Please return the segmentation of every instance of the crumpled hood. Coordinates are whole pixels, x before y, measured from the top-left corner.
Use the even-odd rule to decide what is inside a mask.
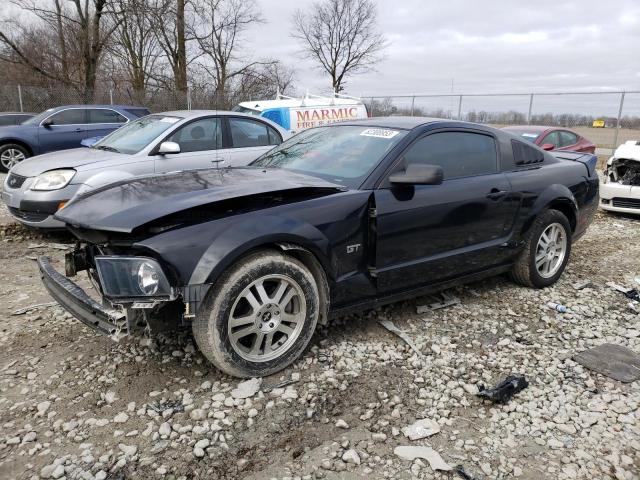
[[[26,159],[16,165],[12,169],[12,173],[27,177],[33,177],[49,170],[67,168],[76,168],[84,165],[107,160],[112,160],[123,157],[129,157],[131,156],[102,150],[87,148],[76,148],[47,153]]]
[[[78,197],[56,213],[55,218],[74,227],[115,232],[130,233],[136,228],[160,218],[189,209],[221,201],[273,192],[301,189],[341,192],[347,188],[318,178],[280,169],[245,168],[237,168],[197,170],[149,176],[139,177],[105,186]]]

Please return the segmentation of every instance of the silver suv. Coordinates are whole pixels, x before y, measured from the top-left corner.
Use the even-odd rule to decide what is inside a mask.
[[[281,142],[288,134],[276,124],[265,119],[233,112],[205,111],[175,111],[149,115],[128,123],[90,147],[54,152],[26,159],[12,168],[6,178],[1,197],[7,205],[12,216],[21,223],[43,229],[64,228],[64,224],[52,216],[78,193],[139,175],[205,168],[246,165]]]

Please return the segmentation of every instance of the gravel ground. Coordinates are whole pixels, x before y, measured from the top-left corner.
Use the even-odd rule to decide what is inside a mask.
[[[56,306],[44,306],[21,315],[12,314],[18,308],[51,301],[40,284],[34,256],[47,253],[60,265],[69,236],[39,236],[12,223],[3,209],[0,213],[0,293],[0,478],[78,478],[257,479],[457,478],[457,474],[433,471],[427,459],[435,450],[449,466],[461,465],[475,479],[640,478],[640,381],[626,385],[585,369],[571,359],[575,353],[609,341],[640,352],[640,317],[629,308],[626,297],[604,285],[610,281],[631,287],[640,271],[640,219],[600,213],[586,236],[575,245],[568,270],[556,286],[539,291],[519,287],[500,277],[454,290],[461,304],[433,312],[416,313],[429,299],[422,298],[336,321],[318,331],[304,357],[280,374],[245,384],[219,373],[200,356],[188,331],[140,339],[125,339],[117,343],[84,327]],[[511,374],[524,374],[531,384],[505,405],[493,405],[475,396],[478,384],[493,385]],[[419,354],[377,322],[388,319],[411,336]],[[411,440],[405,428],[422,419],[426,438]],[[571,313],[559,314],[546,306],[551,300],[568,306]],[[593,285],[578,291],[572,284],[589,279]]]

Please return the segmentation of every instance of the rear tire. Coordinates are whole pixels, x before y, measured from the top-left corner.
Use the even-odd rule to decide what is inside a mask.
[[[203,355],[218,368],[227,374],[241,378],[266,376],[282,370],[298,358],[307,346],[315,330],[320,311],[318,287],[312,274],[300,261],[276,251],[262,251],[250,255],[241,260],[220,277],[199,309],[192,326],[195,339]]]
[[[563,213],[557,210],[550,209],[540,214],[531,227],[527,236],[525,245],[511,272],[511,277],[516,283],[535,288],[543,288],[554,284],[561,276],[569,259],[571,248],[571,229],[569,221]]]
[[[15,164],[19,163],[27,158],[29,158],[30,154],[26,148],[18,144],[7,143],[0,146],[0,170],[7,173]]]

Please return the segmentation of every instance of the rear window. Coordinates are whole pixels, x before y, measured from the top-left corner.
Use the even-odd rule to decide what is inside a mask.
[[[128,108],[124,110],[130,114],[139,118],[150,114],[151,113],[148,109],[144,108]]]
[[[544,154],[540,150],[525,143],[515,140],[511,140],[512,144],[515,164],[520,166],[523,165],[528,165],[540,163],[544,161]]]

